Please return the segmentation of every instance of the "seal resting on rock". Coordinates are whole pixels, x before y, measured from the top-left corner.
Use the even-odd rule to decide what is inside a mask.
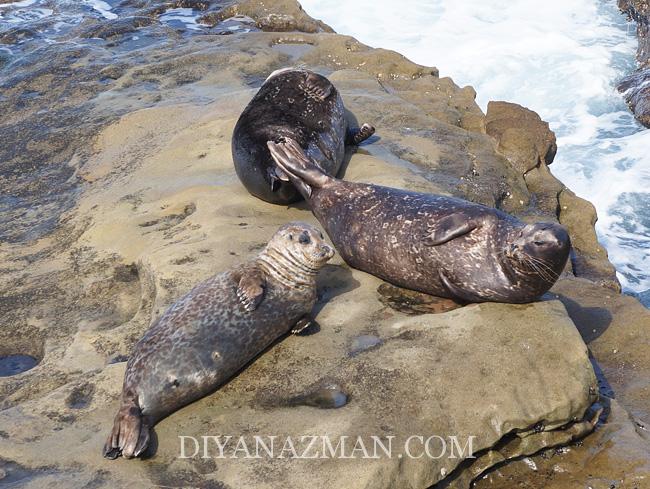
[[[339,253],[350,266],[370,273],[401,287],[467,302],[495,302],[524,303],[532,301],[550,289],[565,267],[571,247],[569,236],[564,227],[554,223],[527,224],[499,210],[455,198],[395,189],[381,186],[343,181],[329,176],[310,160],[295,141],[289,140],[282,143],[269,143],[271,154],[277,163],[299,186],[315,215],[326,230]]]
[[[316,277],[319,270],[334,255],[334,250],[324,242],[322,232],[306,223],[290,223],[279,229],[259,256],[249,262],[215,276],[198,285],[167,310],[153,325],[136,345],[127,365],[123,386],[121,406],[114,420],[114,425],[103,450],[104,457],[115,459],[121,454],[126,458],[137,457],[148,447],[151,427],[158,421],[189,403],[206,395],[228,380],[274,341],[291,330],[295,334],[309,325],[311,312],[316,300]]]
[[[240,116],[234,130],[232,141],[232,155],[238,177],[251,194],[267,202],[285,205],[301,199],[300,194],[281,170],[275,165],[267,147],[267,141],[280,141],[287,137],[296,140],[315,163],[327,174],[336,175],[343,161],[345,150],[345,144],[356,145],[374,134],[374,128],[366,123],[360,128],[348,129],[343,102],[337,90],[326,77],[304,69],[286,68],[272,73]]]

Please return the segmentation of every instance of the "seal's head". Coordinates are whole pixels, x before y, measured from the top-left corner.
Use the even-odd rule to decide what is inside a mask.
[[[538,223],[525,225],[519,234],[511,243],[506,246],[505,255],[516,261],[518,265],[516,268],[523,271],[527,274],[537,274],[546,282],[551,284],[555,282],[566,265],[571,246],[570,238],[567,231],[563,226],[553,223]]]
[[[319,271],[334,254],[334,249],[326,243],[323,234],[318,228],[303,222],[291,222],[278,229],[260,255],[262,262],[273,265],[273,274],[284,279],[291,276],[291,280],[297,283],[305,283]]]

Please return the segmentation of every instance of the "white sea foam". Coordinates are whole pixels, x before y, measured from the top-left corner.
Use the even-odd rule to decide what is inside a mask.
[[[160,22],[167,24],[172,24],[176,22],[181,23],[185,28],[195,30],[200,30],[201,26],[197,22],[197,16],[194,10],[190,8],[176,8],[167,10],[164,14],[160,16]]]
[[[0,9],[8,8],[11,7],[15,8],[20,7],[24,7],[29,6],[35,3],[37,1],[35,0],[25,0],[21,1],[13,2],[2,4],[0,4]]]
[[[0,8],[10,6],[12,5],[17,8],[9,12],[0,10],[0,21],[15,24],[19,24],[26,22],[35,21],[42,18],[51,16],[53,14],[53,10],[48,8],[44,8],[30,7],[35,2],[30,0],[29,2],[19,2],[12,4],[6,4],[0,5]]]
[[[326,22],[338,32],[351,35],[371,46],[394,49],[420,64],[437,66],[442,76],[450,76],[460,85],[470,84],[477,89],[479,106],[485,111],[488,100],[506,100],[516,102],[538,112],[557,134],[559,151],[551,170],[577,193],[595,204],[599,215],[597,230],[619,272],[619,278],[626,289],[640,292],[650,287],[650,133],[635,122],[615,88],[616,81],[634,68],[634,55],[637,43],[633,25],[627,24],[613,0],[548,0],[542,3],[535,0],[465,0],[461,1],[373,0],[300,0],[307,13]]]
[[[102,0],[85,0],[84,2],[102,15],[105,19],[112,20],[118,18],[118,15],[110,11],[112,8],[110,4]]]

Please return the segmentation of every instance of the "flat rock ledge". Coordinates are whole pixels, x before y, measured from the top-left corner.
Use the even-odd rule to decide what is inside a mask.
[[[325,303],[319,315],[320,333],[302,337],[290,337],[273,347],[223,389],[167,418],[157,426],[157,453],[146,461],[102,460],[98,454],[116,407],[125,362],[113,364],[36,399],[0,412],[0,425],[5,433],[0,442],[0,451],[5,459],[19,461],[25,487],[42,487],[55,482],[61,487],[81,487],[95,481],[94,487],[161,487],[302,488],[308,480],[310,486],[358,488],[379,487],[428,487],[448,479],[446,487],[465,487],[490,466],[555,445],[568,443],[591,431],[594,414],[587,412],[597,395],[597,383],[583,341],[559,301],[511,307],[497,304],[474,305],[442,314],[405,317],[385,311],[377,301],[373,309],[367,296],[378,280],[357,273],[360,286]],[[196,457],[182,458],[180,435],[194,437],[231,435],[236,439],[243,434],[252,449],[254,436],[300,439],[310,435],[328,435],[334,444],[349,436],[348,447],[337,453],[349,455],[359,436],[373,457],[372,436],[391,441],[392,456],[365,460],[357,449],[354,459],[324,458],[306,460],[286,458],[277,458],[243,459],[220,458],[216,445],[209,446],[207,459],[202,447]],[[347,404],[336,409],[321,409],[330,405],[309,402],[313,393],[333,389],[347,396]],[[407,458],[406,440],[413,435],[441,437],[449,445],[444,456],[440,457],[445,447],[439,440],[430,444],[432,458],[422,457],[423,445],[409,443],[409,453],[420,458]],[[328,269],[329,281],[350,282],[341,266]],[[195,454],[195,444],[185,439],[185,457]],[[469,436],[476,459],[467,461]],[[321,443],[309,455],[327,453]],[[450,437],[457,437],[460,449],[454,448]],[[298,455],[306,448],[296,441]],[[223,452],[231,456],[234,444]]]

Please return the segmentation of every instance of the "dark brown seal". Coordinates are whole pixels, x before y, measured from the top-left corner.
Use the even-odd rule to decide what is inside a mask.
[[[291,330],[298,332],[309,324],[311,311],[316,301],[316,276],[319,270],[334,254],[334,250],[324,242],[322,232],[306,223],[290,223],[280,228],[257,258],[233,269],[217,275],[198,285],[166,311],[153,325],[136,345],[127,365],[123,386],[121,406],[115,418],[113,428],[104,447],[104,456],[113,459],[120,455],[129,458],[142,454],[148,446],[151,428],[156,422],[189,403],[206,395],[228,380],[274,341]]]
[[[374,134],[374,128],[366,123],[360,128],[349,128],[342,99],[336,88],[326,77],[305,69],[285,68],[271,74],[242,113],[234,129],[232,140],[232,157],[238,177],[251,194],[267,202],[286,205],[301,199],[300,194],[284,173],[275,165],[267,147],[267,141],[281,141],[287,138],[295,139],[316,164],[327,174],[337,175],[343,161],[346,145],[356,145]]]
[[[567,230],[555,223],[526,224],[499,210],[455,198],[408,191],[373,185],[347,182],[330,177],[315,166],[293,140],[278,144],[269,143],[269,148],[278,165],[294,180],[302,183],[303,192],[314,214],[325,228],[337,250],[349,265],[382,278],[398,286],[466,302],[488,301],[522,303],[533,301],[549,289],[558,278],[567,261],[571,246]]]

